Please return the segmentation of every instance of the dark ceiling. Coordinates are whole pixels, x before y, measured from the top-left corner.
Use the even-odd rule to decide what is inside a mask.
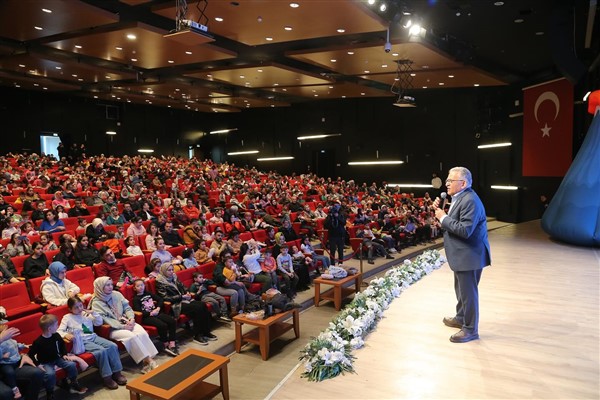
[[[531,83],[562,76],[582,86],[598,84],[599,27],[596,1],[522,0],[512,1],[474,0],[405,1],[363,0],[227,0],[187,1],[186,19],[200,22],[208,28],[208,36],[176,30],[177,3],[172,0],[3,0],[0,4],[0,85],[85,96],[114,101],[141,103],[206,112],[237,112],[246,108],[287,106],[296,102],[333,98],[397,96],[400,90],[443,90],[447,88]],[[410,36],[402,26],[409,19],[421,22],[424,29],[418,36]],[[384,52],[388,26],[391,52]],[[411,66],[399,76],[396,70],[400,59],[400,66]],[[387,10],[379,10],[383,2]]]

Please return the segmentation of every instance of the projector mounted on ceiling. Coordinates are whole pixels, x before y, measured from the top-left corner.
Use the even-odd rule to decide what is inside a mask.
[[[399,97],[396,102],[393,103],[394,106],[406,108],[409,107],[416,107],[416,102],[414,97],[404,95]]]

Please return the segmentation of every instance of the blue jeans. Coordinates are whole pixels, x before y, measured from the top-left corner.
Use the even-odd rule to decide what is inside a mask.
[[[51,362],[40,365],[44,368],[45,374],[45,383],[47,391],[53,392],[56,384],[56,374],[55,365],[65,370],[69,379],[72,381],[76,379],[78,374],[77,370],[77,366],[75,362],[69,361],[62,358],[59,358]]]
[[[42,386],[44,375],[40,369],[25,364],[24,366],[15,370],[16,378],[24,400],[37,400]],[[0,399],[12,399],[13,397],[12,387],[9,387],[4,380],[0,380]]]
[[[12,388],[17,386],[17,380],[16,373],[20,363],[16,363],[4,364],[0,364],[0,375],[5,383]]]
[[[85,350],[93,354],[102,377],[109,377],[114,373],[122,371],[123,368],[121,362],[117,344],[113,342],[98,336],[92,341],[88,341],[84,342]]]

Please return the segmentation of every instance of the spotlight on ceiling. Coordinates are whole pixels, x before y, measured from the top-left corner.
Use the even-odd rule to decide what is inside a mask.
[[[375,0],[368,0],[368,4],[370,5],[374,5],[375,4]]]
[[[381,12],[385,12],[387,9],[387,4],[384,2],[380,4],[379,9]]]
[[[409,36],[419,36],[421,33],[422,28],[420,24],[416,23],[411,25],[409,29]]]

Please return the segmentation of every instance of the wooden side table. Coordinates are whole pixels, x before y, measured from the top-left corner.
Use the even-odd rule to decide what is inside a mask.
[[[229,400],[229,394],[227,364],[231,361],[226,357],[194,349],[190,349],[146,374],[128,382],[126,387],[130,392],[130,400],[140,400],[142,395],[155,399],[164,400],[189,399],[198,399],[211,398],[222,392],[223,400]],[[205,378],[211,375],[219,370],[220,384],[216,385],[204,382]]]
[[[299,319],[299,311],[297,307],[274,315],[265,319],[260,319],[256,320],[248,318],[242,314],[233,317],[235,324],[235,336],[236,334],[235,349],[240,354],[243,343],[252,343],[258,345],[260,349],[262,359],[267,360],[269,353],[270,343],[288,331],[293,329],[295,334],[295,338],[299,338],[300,334]],[[258,327],[244,334],[242,332],[242,325],[245,324]],[[292,315],[292,323],[282,322],[290,317]]]
[[[313,281],[315,292],[314,303],[317,308],[322,299],[333,300],[335,308],[338,312],[341,308],[342,300],[351,294],[359,292],[362,281],[362,273],[358,273],[354,275],[348,275],[347,277],[339,279],[327,279],[320,277],[314,279]],[[320,286],[321,284],[333,286],[332,288],[320,294]],[[350,287],[345,287],[345,285],[353,281],[354,281],[354,288]]]

